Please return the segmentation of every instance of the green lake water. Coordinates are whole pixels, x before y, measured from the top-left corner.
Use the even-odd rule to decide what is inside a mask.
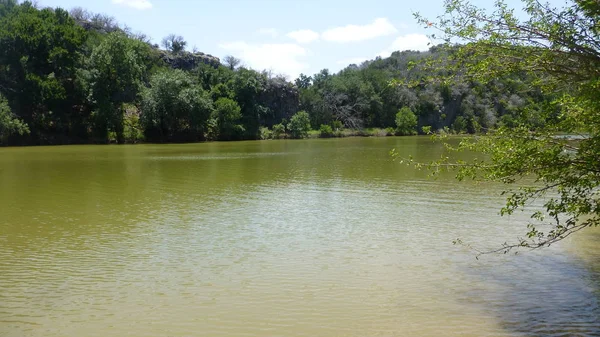
[[[57,336],[416,336],[600,336],[600,230],[588,230],[548,249],[517,255],[475,257],[475,253],[451,243],[456,237],[481,248],[492,248],[525,234],[526,213],[504,218],[497,214],[503,202],[500,185],[458,182],[447,175],[431,181],[424,172],[390,161],[390,149],[424,162],[438,158],[443,148],[426,137],[396,137],[279,141],[229,142],[179,145],[91,146],[0,148],[0,337]]]

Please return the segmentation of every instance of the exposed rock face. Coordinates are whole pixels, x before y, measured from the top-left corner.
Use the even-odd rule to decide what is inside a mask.
[[[188,71],[193,69],[202,63],[210,65],[216,68],[221,64],[220,59],[211,55],[199,52],[193,53],[185,51],[176,54],[163,50],[159,49],[158,45],[151,45],[152,48],[158,51],[160,57],[166,64],[175,69],[179,69]],[[96,31],[103,34],[109,33],[115,31],[124,31],[113,21],[115,20],[110,17],[101,16],[92,20],[79,19],[75,19],[76,23],[88,31]]]
[[[271,113],[262,117],[261,124],[271,127],[283,119],[289,120],[299,109],[299,91],[297,87],[283,78],[276,77],[267,80],[264,92],[261,95],[261,100],[269,110]]]
[[[220,64],[220,59],[211,55],[206,54],[199,52],[197,53],[183,52],[175,54],[162,50],[159,50],[160,57],[164,62],[170,66],[175,69],[179,69],[188,71],[195,68],[202,63],[210,65],[217,68]]]

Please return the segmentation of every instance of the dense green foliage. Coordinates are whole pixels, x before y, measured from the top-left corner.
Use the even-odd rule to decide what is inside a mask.
[[[11,111],[5,98],[0,95],[0,141],[5,138],[12,134],[16,133],[22,135],[30,132],[29,130],[26,124],[25,124],[14,116]]]
[[[108,131],[114,132],[119,143],[124,143],[124,132],[123,123],[125,103],[135,101],[141,88],[145,70],[143,59],[148,47],[144,43],[130,38],[119,32],[113,32],[106,35],[100,44],[94,47],[89,59],[89,71],[83,77],[89,84],[91,101],[95,109],[92,117],[94,130],[99,140],[105,141],[108,137]]]
[[[163,40],[166,52],[149,44],[146,35],[132,33],[107,16],[90,13],[81,8],[74,8],[71,13],[61,9],[39,9],[29,2],[20,3],[10,0],[2,0],[0,4],[0,92],[6,99],[2,106],[2,133],[0,144],[49,144],[125,142],[174,142],[210,139],[256,139],[260,137],[260,126],[271,127],[298,112],[298,90],[283,78],[241,67],[235,58],[227,59],[227,67],[195,60],[196,55],[185,51],[186,43],[179,35],[169,35]],[[184,67],[189,68],[184,71],[171,68]]]
[[[329,125],[324,125],[322,124],[319,129],[319,137],[324,138],[328,138],[333,136],[334,135],[332,127]]]
[[[433,23],[421,18],[424,25],[441,28],[447,42],[451,44],[455,37],[468,44],[453,48],[454,52],[444,66],[450,71],[447,81],[460,81],[465,78],[482,83],[495,83],[497,78],[514,78],[527,75],[532,84],[552,94],[542,109],[532,100],[513,110],[512,114],[520,117],[514,120],[504,120],[484,137],[465,138],[458,146],[447,146],[456,151],[474,151],[482,154],[481,159],[468,162],[448,162],[447,156],[429,166],[435,171],[442,169],[458,169],[458,179],[470,178],[478,180],[499,181],[509,185],[506,191],[507,203],[500,213],[507,214],[533,208],[527,234],[515,243],[507,243],[498,250],[505,252],[518,247],[537,248],[547,246],[585,228],[600,225],[600,98],[600,2],[583,0],[567,1],[564,7],[558,8],[532,0],[524,0],[527,19],[520,19],[502,2],[498,2],[493,12],[478,8],[463,0],[447,0],[446,5],[446,16],[441,17],[439,23]],[[468,121],[454,121],[453,127],[461,131],[469,127]],[[457,70],[461,70],[461,78],[457,78]]]
[[[11,0],[1,0],[0,5],[0,94],[6,97],[14,120],[20,120],[30,132],[5,132],[1,144],[45,144],[127,142],[177,142],[297,137],[307,137],[305,119],[300,127],[292,117],[299,111],[306,111],[312,129],[322,129],[322,135],[369,135],[364,130],[378,130],[375,134],[392,134],[388,129],[397,127],[397,112],[411,109],[410,128],[397,133],[410,135],[428,125],[433,131],[447,128],[458,133],[472,133],[502,125],[515,127],[530,121],[542,126],[549,117],[540,112],[552,98],[542,92],[536,78],[523,73],[511,73],[486,82],[464,76],[460,81],[426,81],[430,77],[444,79],[449,72],[422,65],[428,63],[448,63],[459,50],[450,51],[437,46],[426,52],[394,52],[391,57],[352,65],[334,75],[325,69],[312,76],[302,75],[292,83],[283,77],[246,68],[233,56],[226,57],[221,65],[198,58],[197,54],[185,50],[187,43],[181,36],[171,34],[163,39],[163,51],[156,45],[150,45],[148,37],[120,27],[113,18],[76,8],[69,13],[61,9],[39,9],[27,2],[19,4]],[[523,109],[533,105],[538,109]],[[398,84],[390,87],[391,80]]]
[[[396,133],[399,135],[412,135],[416,134],[417,120],[416,116],[409,107],[403,107],[396,115]]]
[[[308,135],[308,133],[311,129],[310,122],[310,118],[308,114],[304,111],[300,111],[294,115],[291,119],[288,127],[290,134],[292,138],[306,138]]]
[[[208,92],[204,91],[201,86],[195,83],[191,75],[179,70],[162,69],[152,76],[150,80],[150,87],[144,90],[141,107],[144,112],[142,116],[142,125],[147,140],[159,142],[174,141],[195,141],[203,139],[206,126],[205,122],[210,116],[213,109],[213,103]]]
[[[55,137],[77,137],[85,127],[84,120],[89,116],[82,116],[78,108],[85,102],[77,80],[77,71],[81,64],[80,52],[84,48],[85,30],[75,25],[67,12],[61,9],[52,10],[48,9],[39,10],[26,3],[22,5],[5,5],[0,22],[0,93],[6,97],[13,113],[27,125],[31,131],[29,134],[14,134],[8,137],[30,137],[30,142],[35,143],[53,142]]]
[[[211,120],[214,123],[212,135],[213,139],[226,140],[230,140],[241,139],[244,133],[245,129],[241,122],[242,115],[240,106],[237,102],[229,98],[221,97],[215,103],[215,108]]]
[[[342,123],[344,127],[357,129],[366,128],[383,128],[396,127],[396,114],[403,108],[409,108],[417,117],[417,130],[421,130],[423,126],[430,126],[434,130],[441,130],[447,127],[458,132],[474,133],[503,124],[511,126],[519,125],[522,120],[543,124],[546,117],[541,115],[542,108],[552,99],[528,75],[518,73],[497,77],[494,81],[485,82],[465,77],[456,78],[452,81],[445,80],[449,72],[442,67],[434,67],[429,64],[441,65],[448,62],[457,49],[448,49],[437,46],[426,52],[403,51],[394,53],[387,59],[378,58],[359,65],[352,65],[336,74],[331,74],[324,70],[313,76],[302,75],[295,81],[300,91],[300,108],[308,112],[311,118],[312,127],[317,129],[321,124],[332,125],[336,122]],[[539,107],[524,111],[525,105]],[[390,80],[396,85],[390,86]]]

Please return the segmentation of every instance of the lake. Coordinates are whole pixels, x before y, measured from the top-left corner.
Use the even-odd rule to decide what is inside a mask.
[[[525,234],[527,214],[499,217],[501,185],[458,182],[447,174],[431,181],[425,173],[390,160],[389,151],[394,148],[401,154],[423,162],[439,158],[444,149],[425,137],[392,137],[207,143],[178,145],[88,146],[0,148],[0,336],[346,336],[599,336],[600,328],[600,231],[591,228],[547,249],[515,255],[486,255],[477,260],[473,251],[451,244],[456,237],[485,250]]]

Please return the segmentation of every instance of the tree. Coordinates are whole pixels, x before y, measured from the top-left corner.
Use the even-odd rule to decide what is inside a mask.
[[[27,141],[32,143],[51,142],[54,135],[68,136],[80,119],[79,112],[75,107],[81,103],[82,97],[78,96],[76,73],[81,64],[80,50],[86,38],[86,32],[74,22],[67,12],[61,9],[37,9],[27,2],[21,5],[16,5],[10,1],[0,5],[0,10],[9,8],[5,15],[0,15],[0,92],[8,100],[14,114],[26,123],[31,131],[31,136]]]
[[[300,111],[293,115],[291,119],[288,127],[291,137],[296,139],[308,137],[308,133],[311,129],[310,120],[310,116],[304,111]]]
[[[91,15],[87,10],[81,7],[73,7],[69,12],[70,16],[77,21],[84,22],[82,21],[87,21],[90,19]]]
[[[245,138],[257,139],[259,135],[259,129],[261,120],[267,113],[269,109],[264,105],[261,98],[265,91],[267,84],[267,79],[265,75],[253,70],[247,69],[242,67],[235,72],[231,83],[231,87],[233,92],[235,101],[240,105],[242,118],[240,123],[244,125],[246,134]]]
[[[311,76],[307,76],[301,73],[297,79],[295,81],[296,86],[301,89],[306,89],[311,86],[312,78]]]
[[[217,136],[219,140],[232,140],[240,138],[244,131],[244,127],[239,123],[242,116],[240,106],[233,100],[229,98],[220,98],[214,104],[215,108],[212,117],[214,119],[218,134]]]
[[[410,108],[404,106],[396,115],[396,131],[397,135],[405,136],[408,135],[415,135],[416,133],[417,122],[417,118]]]
[[[455,120],[452,125],[452,128],[455,133],[460,134],[464,133],[467,129],[467,122],[464,117],[460,116],[458,116]]]
[[[123,124],[124,109],[123,104],[134,101],[138,95],[146,72],[144,61],[149,52],[146,44],[137,40],[129,39],[125,34],[117,32],[107,34],[103,41],[93,49],[89,62],[90,69],[87,75],[92,99],[97,110],[94,128],[98,137],[104,141],[108,140],[108,131],[115,132],[118,143],[124,143]]]
[[[182,36],[180,36],[173,34],[169,34],[169,35],[163,38],[161,43],[164,48],[172,53],[176,54],[180,53],[185,50],[187,43]]]
[[[5,16],[8,12],[12,10],[16,7],[18,6],[18,4],[17,0],[0,0],[0,17],[1,17]]]
[[[515,248],[537,248],[549,246],[580,230],[600,224],[600,133],[600,3],[592,0],[567,1],[565,7],[555,8],[534,0],[524,0],[527,19],[519,19],[503,1],[496,3],[494,11],[487,11],[462,0],[448,0],[445,5],[447,14],[436,24],[416,15],[427,26],[440,28],[445,41],[450,44],[457,39],[468,44],[451,48],[450,66],[455,75],[459,69],[462,76],[488,84],[495,79],[524,74],[531,78],[533,84],[554,95],[554,99],[544,105],[545,124],[540,126],[522,120],[519,127],[490,129],[487,136],[466,139],[453,149],[459,151],[476,151],[482,154],[482,158],[468,163],[450,162],[444,159],[430,165],[434,172],[444,169],[456,169],[458,179],[494,180],[507,184],[507,202],[500,214],[510,214],[523,208],[535,199],[544,200],[543,206],[532,213],[526,236],[515,243],[507,243],[497,251],[507,252]],[[530,185],[515,184],[523,176],[535,176],[535,182]],[[557,132],[565,132],[574,136],[568,137],[557,136]],[[536,109],[530,105],[523,109]]]
[[[204,138],[204,132],[213,107],[209,94],[193,81],[191,76],[181,70],[170,70],[164,69],[153,75],[150,80],[150,88],[143,91],[142,98],[142,122],[147,140],[160,141],[195,141]]]
[[[118,31],[122,30],[114,17],[104,14],[97,13],[95,14],[89,14],[89,20],[91,24],[94,29],[107,33]]]
[[[241,60],[231,55],[228,55],[224,57],[224,62],[225,66],[229,68],[230,70],[234,70],[241,64]]]
[[[17,134],[22,135],[30,132],[28,126],[23,122],[16,117],[11,111],[7,101],[4,97],[0,95],[0,144],[2,144],[7,137],[13,134]]]

